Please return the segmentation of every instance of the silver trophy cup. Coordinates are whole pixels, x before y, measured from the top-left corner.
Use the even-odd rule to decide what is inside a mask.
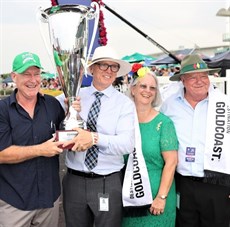
[[[84,122],[83,120],[79,118],[79,114],[71,107],[73,101],[75,100],[81,86],[83,77],[87,71],[86,67],[88,63],[98,26],[99,16],[99,5],[93,1],[90,8],[82,5],[62,5],[49,8],[44,10],[40,9],[39,14],[39,18],[41,33],[47,49],[52,57],[57,71],[64,95],[68,100],[68,105],[67,114],[63,124],[64,131],[70,131],[75,127],[79,127],[83,128]],[[94,18],[94,27],[89,48],[88,45],[88,22]],[[68,137],[73,132],[69,132],[64,136]],[[48,28],[45,30],[44,24]]]

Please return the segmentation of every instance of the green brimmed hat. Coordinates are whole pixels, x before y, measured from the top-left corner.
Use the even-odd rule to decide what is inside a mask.
[[[28,69],[29,67],[34,66],[38,67],[39,68],[43,69],[41,65],[39,57],[35,54],[29,52],[25,52],[16,56],[13,62],[13,72],[22,73]]]
[[[180,73],[176,74],[175,74],[172,76],[170,78],[171,81],[180,81],[180,77],[183,75],[191,73],[200,72],[219,72],[220,70],[220,68],[218,68],[212,69],[208,68],[207,64],[202,60],[200,56],[196,54],[191,54],[193,55],[188,55],[185,57],[184,58],[181,63],[181,68]]]

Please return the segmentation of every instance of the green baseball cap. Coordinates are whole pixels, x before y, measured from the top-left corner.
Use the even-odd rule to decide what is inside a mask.
[[[39,57],[35,54],[29,52],[25,52],[16,56],[13,62],[13,72],[22,73],[28,69],[30,67],[35,66],[39,68],[43,69],[41,65]]]

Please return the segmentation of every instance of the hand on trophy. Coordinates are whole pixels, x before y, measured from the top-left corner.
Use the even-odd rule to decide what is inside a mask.
[[[52,157],[59,154],[63,152],[63,149],[61,147],[63,143],[64,142],[58,141],[56,141],[55,135],[54,137],[48,140],[41,144],[37,145],[37,151],[39,156],[50,157]]]
[[[72,102],[72,106],[74,110],[78,113],[81,111],[80,97],[76,97],[76,100]],[[66,98],[64,99],[65,109],[66,111],[69,110],[69,103],[68,98]]]
[[[81,110],[81,105],[80,101],[81,101],[79,96],[75,98],[77,99],[74,101],[73,100],[72,107],[79,113]]]
[[[73,139],[63,143],[63,148],[68,147],[70,145],[74,144],[71,149],[73,151],[84,151],[96,144],[95,143],[94,134],[97,134],[94,132],[95,133],[85,130],[84,130],[80,128],[75,128],[74,131],[75,129],[78,133],[77,136],[73,138]]]

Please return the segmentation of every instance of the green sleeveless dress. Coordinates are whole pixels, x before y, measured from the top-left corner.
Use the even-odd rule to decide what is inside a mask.
[[[147,123],[139,123],[142,141],[142,150],[146,164],[150,180],[153,199],[157,195],[161,179],[162,172],[164,165],[164,161],[161,153],[166,152],[172,150],[178,150],[178,142],[174,126],[172,121],[168,117],[161,113],[159,113],[154,119]],[[176,198],[175,183],[174,180],[167,197],[166,202],[164,213],[158,216],[153,216],[149,211],[147,216],[137,217],[124,217],[122,223],[122,227],[173,227],[175,226],[176,210]]]

